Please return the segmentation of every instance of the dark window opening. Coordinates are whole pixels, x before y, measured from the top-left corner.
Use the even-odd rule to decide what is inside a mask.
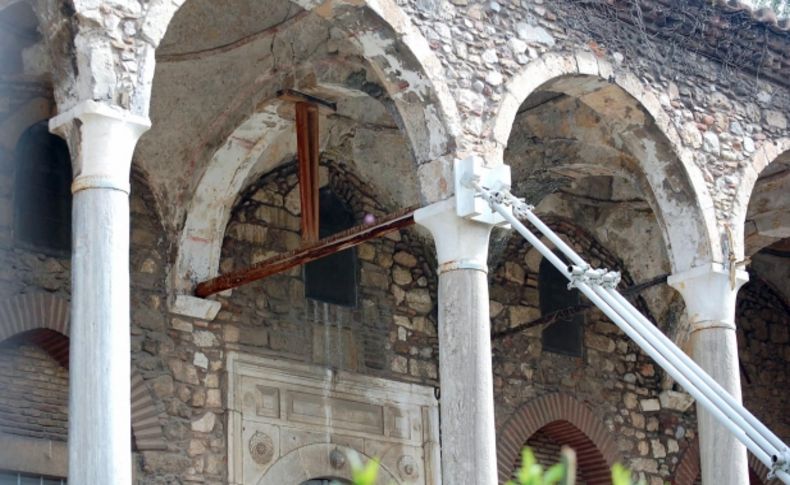
[[[309,298],[328,303],[344,306],[355,306],[357,302],[357,262],[355,248],[351,248],[314,261],[305,265],[305,296]],[[355,226],[353,213],[328,187],[320,190],[319,199],[319,237],[324,238]]]
[[[568,281],[545,257],[540,264],[538,281],[539,287],[539,302],[542,315],[547,315],[551,313],[573,307],[580,304],[580,292],[575,289],[569,291],[567,287]],[[583,341],[583,329],[584,317],[580,312],[572,316],[558,319],[553,323],[545,328],[542,333],[542,344],[544,350],[552,352],[577,357],[582,355]]]
[[[67,145],[63,139],[48,132],[47,122],[43,121],[30,127],[21,137],[16,148],[16,155],[14,198],[14,230],[15,240],[21,245],[55,255],[65,255],[71,250],[71,210],[72,200],[70,187],[72,178],[71,162]]]

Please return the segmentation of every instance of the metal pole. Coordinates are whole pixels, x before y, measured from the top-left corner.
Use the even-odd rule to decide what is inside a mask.
[[[567,278],[644,350],[685,388],[736,437],[742,442],[785,483],[790,483],[788,474],[774,465],[771,455],[778,459],[786,459],[787,447],[772,433],[712,379],[613,288],[605,288],[597,282],[591,286],[584,281],[576,280],[562,261],[509,211],[501,205],[506,202],[518,207],[518,213],[526,218],[551,241],[569,258],[580,267],[589,268],[586,262],[537,217],[524,203],[507,192],[493,194],[473,181],[474,186],[488,201],[493,209],[501,215]]]

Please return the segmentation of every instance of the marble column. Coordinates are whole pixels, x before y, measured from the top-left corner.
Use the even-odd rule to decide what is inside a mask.
[[[147,119],[92,101],[86,101],[50,120],[50,129],[64,137],[69,143],[73,164],[72,287],[70,332],[69,433],[69,483],[131,485],[130,359],[129,246],[129,181],[132,156],[137,140],[151,126]]]
[[[456,215],[455,199],[449,199],[418,210],[415,214],[415,221],[429,230],[433,235],[437,252],[439,281],[438,298],[438,330],[439,342],[442,470],[443,482],[448,484],[493,485],[497,484],[494,410],[487,269],[487,255],[491,225],[465,219]]]
[[[682,294],[686,305],[690,329],[690,346],[693,359],[710,375],[739,401],[741,401],[741,386],[735,322],[735,312],[737,291],[748,279],[748,274],[740,269],[732,275],[717,262],[706,265],[696,267],[686,272],[669,276],[668,283]],[[698,404],[697,408],[702,476],[702,483],[721,485],[748,485],[749,481],[746,447]]]

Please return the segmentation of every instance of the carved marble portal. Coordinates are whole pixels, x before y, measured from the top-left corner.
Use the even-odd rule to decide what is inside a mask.
[[[356,456],[364,461],[375,456],[381,460],[380,484],[440,485],[438,405],[433,388],[343,372],[336,373],[328,368],[231,352],[228,357],[228,404],[229,484],[298,485],[310,479],[325,478],[350,479],[350,461]]]

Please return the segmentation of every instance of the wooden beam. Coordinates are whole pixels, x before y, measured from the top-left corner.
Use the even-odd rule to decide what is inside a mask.
[[[319,240],[319,129],[318,108],[315,104],[306,102],[297,102],[295,106],[296,114],[297,149],[301,210],[301,222],[302,240],[306,243],[312,243]]]
[[[355,246],[374,238],[396,231],[414,224],[414,216],[415,206],[391,214],[370,225],[359,225],[290,252],[281,254],[255,264],[248,268],[222,275],[198,284],[195,291],[195,295],[203,298],[222,291],[238,287],[290,269]]]

